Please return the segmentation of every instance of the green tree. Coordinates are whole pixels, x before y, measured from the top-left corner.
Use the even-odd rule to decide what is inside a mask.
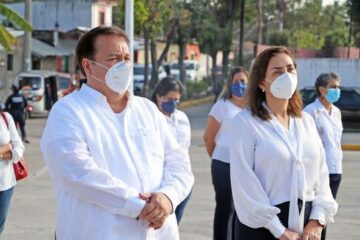
[[[144,75],[144,84],[143,95],[147,96],[149,89],[153,88],[158,83],[158,71],[167,54],[169,48],[175,37],[176,20],[173,19],[176,14],[174,6],[176,0],[159,0],[155,1],[151,0],[135,0],[134,3],[134,30],[135,34],[142,35],[144,39],[145,64]],[[115,25],[124,26],[125,0],[118,0],[118,6],[115,12],[114,19]],[[161,35],[164,40],[165,38],[165,47],[159,58],[157,54],[157,46],[156,42]],[[151,79],[148,79],[149,65],[151,59],[152,66]]]
[[[14,11],[4,5],[4,4],[0,3],[0,15],[4,16],[6,20],[14,24],[22,29],[26,31],[32,31],[32,28],[30,24],[24,19]],[[11,51],[11,45],[15,43],[16,39],[15,37],[10,34],[3,24],[0,24],[0,43],[4,48],[7,51]]]
[[[354,42],[355,46],[360,47],[360,13],[359,15],[360,9],[360,1],[356,0],[348,0],[347,3],[348,10],[349,16],[348,22],[349,36],[349,43]]]

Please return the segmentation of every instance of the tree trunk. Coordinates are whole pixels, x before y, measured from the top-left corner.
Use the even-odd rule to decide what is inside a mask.
[[[157,57],[156,40],[157,39],[151,39],[150,42],[151,58],[152,68],[150,84],[150,89],[153,90],[158,82],[158,72]]]
[[[211,76],[212,80],[212,89],[214,94],[216,95],[217,89],[217,84],[218,86],[217,82],[216,69],[216,59],[217,51],[215,54],[211,54],[212,62],[212,72]]]
[[[178,60],[179,68],[179,78],[181,82],[185,88],[186,90],[187,83],[186,72],[184,64],[184,60],[186,52],[186,42],[182,40],[180,35],[179,37],[180,38],[179,41],[178,45],[179,47],[179,56]],[[185,91],[183,98],[186,99],[188,98],[187,93],[187,91]]]
[[[263,24],[263,1],[261,0],[257,0],[257,15],[258,25],[257,40],[257,44],[262,44],[262,38]]]
[[[244,65],[243,54],[244,35],[244,26],[245,16],[244,12],[245,4],[245,0],[241,0],[240,9],[240,28],[239,45],[239,58],[238,63],[241,67],[242,66]]]
[[[148,73],[149,68],[148,70],[149,62],[149,39],[148,32],[146,29],[144,32],[144,52],[145,50],[144,57],[144,83],[142,91],[143,92],[143,96],[148,96],[149,86],[149,82],[148,78],[149,74]]]
[[[166,42],[165,47],[162,52],[158,60],[157,65],[160,66],[161,66],[162,63],[167,55],[168,52],[171,44],[172,44],[173,40],[174,40],[177,28],[177,23],[178,22],[174,21],[171,28],[170,32],[167,34],[166,38]]]
[[[186,82],[186,73],[184,65],[184,60],[186,52],[186,43],[185,43],[182,41],[180,41],[179,48],[179,58],[178,60],[179,64],[179,68],[180,80],[185,86]]]
[[[222,80],[226,80],[228,75],[228,70],[229,58],[230,50],[225,50],[223,51],[222,68]]]

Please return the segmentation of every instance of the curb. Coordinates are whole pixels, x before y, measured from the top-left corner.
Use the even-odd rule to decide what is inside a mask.
[[[344,144],[340,147],[342,147],[342,150],[355,151],[360,151],[360,145],[348,144]]]
[[[180,103],[179,108],[180,109],[188,108],[189,107],[202,104],[205,103],[209,103],[214,101],[214,96],[212,95],[204,97],[201,98],[186,100]]]

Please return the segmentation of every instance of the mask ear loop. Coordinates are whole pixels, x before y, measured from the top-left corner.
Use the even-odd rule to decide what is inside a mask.
[[[97,62],[90,59],[88,60],[93,63],[106,69],[108,70],[111,69]]]

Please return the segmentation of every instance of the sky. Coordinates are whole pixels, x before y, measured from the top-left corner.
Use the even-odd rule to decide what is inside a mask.
[[[322,0],[324,6],[327,5],[332,4],[337,0]],[[347,0],[338,0],[339,3],[342,3],[346,1]]]

